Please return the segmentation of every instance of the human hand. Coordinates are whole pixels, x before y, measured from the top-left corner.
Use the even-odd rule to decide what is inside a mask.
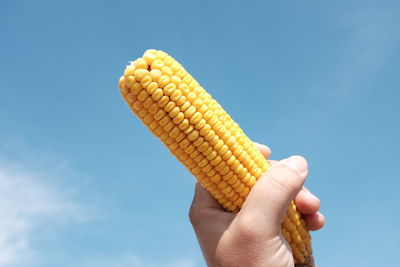
[[[189,216],[204,256],[208,266],[229,267],[241,266],[256,267],[260,266],[271,267],[293,267],[294,263],[291,249],[281,232],[281,224],[291,201],[294,200],[307,225],[309,230],[318,230],[324,226],[324,216],[318,212],[321,202],[303,186],[308,173],[307,161],[299,156],[293,156],[280,161],[272,161],[272,166],[258,181],[250,192],[241,210],[236,214],[225,211],[221,205],[213,198],[211,194],[198,183],[196,185],[194,198],[190,209]],[[263,145],[255,144],[267,159],[270,154],[269,148]]]

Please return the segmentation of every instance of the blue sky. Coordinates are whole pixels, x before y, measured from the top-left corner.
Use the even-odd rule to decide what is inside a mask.
[[[400,183],[398,169],[399,162],[400,36],[400,4],[396,1],[275,1],[0,1],[0,266],[48,267],[53,266],[114,267],[205,266],[187,215],[193,192],[194,180],[187,172],[130,112],[119,95],[116,83],[126,64],[150,48],[162,49],[177,59],[223,106],[253,140],[270,145],[274,160],[294,154],[304,155],[309,161],[310,173],[307,185],[322,200],[322,211],[326,217],[326,228],[313,234],[315,257],[320,266],[395,266],[398,262],[397,251],[400,234],[397,196]]]

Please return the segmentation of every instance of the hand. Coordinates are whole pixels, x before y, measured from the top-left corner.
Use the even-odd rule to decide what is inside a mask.
[[[290,201],[294,199],[297,206],[310,230],[318,230],[324,226],[324,216],[318,212],[320,205],[319,199],[310,193],[303,185],[307,176],[308,169],[306,160],[299,156],[293,156],[280,161],[273,161],[271,167],[257,182],[249,194],[241,210],[236,214],[226,212],[213,196],[197,182],[195,192],[189,215],[191,221],[204,256],[208,266],[229,267],[253,267],[263,266],[268,267],[293,267],[294,263],[290,247],[281,233],[281,224],[288,208]],[[268,147],[256,144],[267,159],[271,152]]]

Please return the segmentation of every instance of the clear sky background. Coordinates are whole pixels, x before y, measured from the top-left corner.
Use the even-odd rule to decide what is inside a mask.
[[[193,193],[194,179],[128,109],[119,94],[117,82],[125,66],[149,48],[162,49],[177,59],[223,106],[253,140],[267,144],[272,150],[272,158],[280,159],[296,153],[308,158],[311,171],[306,185],[322,200],[322,211],[326,216],[326,228],[312,235],[316,260],[321,267],[352,266],[397,266],[400,231],[398,206],[400,131],[399,117],[400,83],[400,4],[396,1],[89,1],[21,1],[1,0],[0,5],[0,266],[47,267],[153,267],[157,266],[200,267],[205,266],[187,215]]]

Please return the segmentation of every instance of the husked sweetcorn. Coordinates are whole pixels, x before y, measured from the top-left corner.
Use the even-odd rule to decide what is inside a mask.
[[[255,183],[269,167],[268,162],[244,133],[237,123],[233,121],[223,108],[219,105],[179,63],[163,51],[150,49],[146,51],[142,57],[137,59],[127,66],[123,75],[119,81],[120,92],[130,108],[155,136],[159,138],[169,149],[173,155],[177,158],[218,201],[227,211],[238,212]],[[310,236],[303,219],[292,201],[282,225],[282,232],[292,249],[294,259],[297,266],[313,266],[313,261]]]

